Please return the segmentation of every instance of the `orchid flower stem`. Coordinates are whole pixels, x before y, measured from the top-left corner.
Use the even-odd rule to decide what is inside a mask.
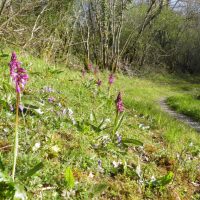
[[[18,129],[19,115],[19,111],[20,97],[20,93],[16,92],[16,115],[15,130],[15,135],[14,150],[14,154],[13,163],[12,178],[14,182],[15,177],[16,165],[18,153]]]
[[[119,114],[120,113],[116,112],[116,115],[114,123],[113,134],[113,138],[114,136],[115,132],[116,134],[116,129],[118,122]]]
[[[110,98],[110,94],[111,86],[109,86],[108,89],[108,98]]]

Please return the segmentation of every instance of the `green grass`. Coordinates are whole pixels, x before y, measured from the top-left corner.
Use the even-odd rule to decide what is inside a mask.
[[[80,72],[71,70],[61,65],[56,66],[48,64],[39,59],[34,58],[23,52],[18,54],[29,72],[30,78],[22,97],[22,103],[29,108],[20,119],[20,139],[19,158],[17,164],[17,181],[22,182],[26,187],[29,199],[66,199],[67,195],[72,199],[172,199],[178,196],[184,199],[197,196],[197,188],[193,186],[191,182],[197,182],[199,178],[198,166],[199,162],[199,135],[189,127],[182,123],[173,119],[161,110],[158,102],[160,98],[181,94],[186,88],[195,89],[198,85],[181,79],[165,78],[161,76],[155,77],[155,81],[146,78],[128,77],[118,73],[116,79],[111,90],[111,97],[108,99],[107,82],[109,73],[103,72],[99,76],[103,83],[99,93],[94,80],[94,76],[90,73],[83,79]],[[9,105],[15,105],[15,94],[9,76],[9,70],[7,66],[10,58],[0,58],[0,72],[3,76],[0,80],[0,115],[0,156],[9,174],[12,168],[12,148],[15,113],[11,112]],[[111,142],[112,127],[115,117],[115,98],[121,90],[125,106],[125,116],[119,131],[123,139],[129,138],[141,141],[144,145],[140,147],[133,144],[121,146],[117,145],[117,137]],[[159,178],[165,176],[171,170],[175,176],[173,182],[162,187],[150,188],[144,186],[149,182],[152,176]],[[19,180],[26,172],[39,162],[43,162],[44,168],[27,180]],[[66,167],[71,167],[76,184],[72,191],[69,191],[65,178]],[[72,108],[73,116],[77,123],[75,126],[67,114],[63,114],[63,109]],[[100,131],[95,128],[104,119],[108,119],[107,129]],[[44,90],[45,85],[54,90],[50,93]],[[52,97],[56,100],[52,103],[47,100]],[[120,164],[115,168],[113,163]],[[37,113],[39,108],[43,114]],[[137,174],[140,166],[141,174]],[[101,160],[102,166],[97,165]]]
[[[168,102],[169,106],[176,110],[177,112],[182,113],[198,121],[200,121],[200,99],[197,98],[199,97],[191,94],[183,94],[181,95],[172,96],[167,99],[167,104]]]

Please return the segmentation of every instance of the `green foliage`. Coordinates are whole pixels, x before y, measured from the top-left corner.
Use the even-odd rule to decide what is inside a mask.
[[[174,175],[173,172],[169,172],[168,174],[162,177],[149,182],[145,185],[148,187],[154,188],[158,187],[156,188],[161,188],[165,186],[170,183],[173,179]]]
[[[166,199],[170,198],[169,178],[163,178],[163,171],[171,171],[175,174],[178,167],[177,179],[170,182],[180,196],[189,199],[191,195],[190,190],[191,182],[197,183],[198,177],[196,171],[198,164],[199,148],[199,136],[185,125],[170,118],[166,113],[162,112],[157,102],[162,97],[169,96],[181,93],[183,88],[194,89],[198,86],[169,75],[161,77],[157,76],[152,77],[154,81],[149,78],[128,77],[121,74],[116,74],[117,79],[114,84],[109,98],[107,97],[108,91],[108,72],[99,73],[98,77],[103,81],[99,93],[96,84],[96,80],[92,73],[87,73],[84,80],[79,72],[71,70],[59,65],[53,66],[47,65],[43,61],[28,56],[21,60],[28,66],[32,65],[29,83],[24,93],[22,104],[27,110],[20,118],[20,149],[15,181],[25,186],[28,199],[44,199],[90,199],[95,198],[102,199],[140,199],[147,198],[147,192],[154,199]],[[2,171],[9,172],[12,166],[13,122],[15,118],[14,112],[5,107],[1,107],[0,132],[0,151],[2,163]],[[125,116],[117,129],[119,138],[115,135],[111,138],[116,111],[114,100],[118,92],[122,90],[125,109]],[[0,97],[6,104],[10,103],[15,104],[12,97],[12,91],[2,89],[3,81],[9,84],[9,80],[5,76],[0,82]],[[156,191],[143,186],[147,181],[150,185],[152,175],[157,177]],[[8,69],[3,65],[9,61],[5,58],[4,62],[0,62],[0,73],[9,73]],[[33,113],[33,109],[41,109],[43,113],[39,114]],[[53,69],[53,73],[47,72],[49,68]],[[12,184],[5,187],[13,189]],[[63,72],[54,74],[54,70]],[[48,101],[52,96],[55,101]],[[45,91],[45,87],[52,88]],[[69,107],[73,113],[69,114]],[[73,116],[76,123],[71,120]],[[165,187],[161,192],[160,187]],[[188,146],[192,142],[192,147]],[[181,156],[177,160],[177,155]],[[186,191],[182,195],[182,190]],[[41,160],[45,163],[44,167]]]
[[[12,182],[11,178],[6,175],[5,174],[4,172],[0,172],[0,195],[2,199],[2,200],[6,199],[5,200],[9,199],[16,200],[26,200],[27,198],[26,193],[23,187],[23,186],[20,185],[16,183]]]
[[[172,96],[167,99],[167,102],[169,105],[170,106],[177,111],[177,112],[182,113],[193,118],[194,119],[200,121],[200,100],[195,96],[189,94],[186,94],[182,95]]]
[[[73,173],[70,167],[67,167],[65,171],[65,179],[67,188],[70,189],[74,188],[75,184],[75,182],[74,178]]]
[[[44,166],[43,162],[41,162],[39,163],[31,169],[25,174],[23,178],[25,179],[32,176],[37,172],[43,168]]]

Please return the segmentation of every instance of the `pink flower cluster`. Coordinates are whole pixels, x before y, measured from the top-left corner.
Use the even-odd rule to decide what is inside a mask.
[[[114,82],[114,75],[112,74],[110,74],[109,79],[109,83],[111,86]]]
[[[23,90],[25,86],[27,81],[28,81],[28,77],[29,78],[27,73],[26,70],[21,67],[21,63],[17,60],[17,57],[15,52],[13,52],[11,58],[11,60],[9,64],[10,68],[10,75],[16,86],[16,91],[17,93],[21,93]]]
[[[116,104],[116,108],[118,113],[120,113],[124,111],[124,107],[121,95],[121,94],[119,91],[117,98],[115,102]]]

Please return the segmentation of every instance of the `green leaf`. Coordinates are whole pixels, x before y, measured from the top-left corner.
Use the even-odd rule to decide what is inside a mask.
[[[1,54],[0,57],[9,57],[9,55],[7,54]]]
[[[124,112],[119,120],[115,130],[115,132],[117,132],[121,125],[124,118]]]
[[[5,107],[3,108],[8,107],[8,103],[4,100],[0,99],[0,105],[2,105],[2,107]]]
[[[132,144],[140,146],[143,146],[143,143],[141,141],[134,139],[124,139],[123,138],[122,143],[127,144]]]
[[[95,113],[92,109],[92,114],[94,118],[95,123],[97,123],[97,118]]]
[[[75,186],[75,182],[74,178],[73,173],[70,167],[67,167],[66,171],[65,172],[65,178],[67,185],[66,184],[67,188],[71,189]]]
[[[92,124],[90,124],[91,128],[95,131],[97,132],[101,132],[102,130],[98,127]]]
[[[98,129],[102,130],[101,129],[101,128],[105,121],[105,118],[103,118],[102,122],[99,124]]]
[[[158,180],[159,182],[160,180],[160,185],[163,186],[167,185],[168,184],[172,181],[174,176],[173,172],[169,172],[168,174]]]
[[[3,171],[5,170],[5,167],[2,161],[1,156],[0,159],[0,170]]]
[[[27,177],[31,177],[33,175],[38,171],[44,167],[44,166],[43,162],[41,162],[35,166],[30,170],[27,172],[23,178],[26,179]]]
[[[153,181],[149,181],[147,184],[147,186],[152,187],[161,187],[165,186],[170,183],[173,179],[174,175],[173,172],[169,172],[168,174],[164,176]]]

